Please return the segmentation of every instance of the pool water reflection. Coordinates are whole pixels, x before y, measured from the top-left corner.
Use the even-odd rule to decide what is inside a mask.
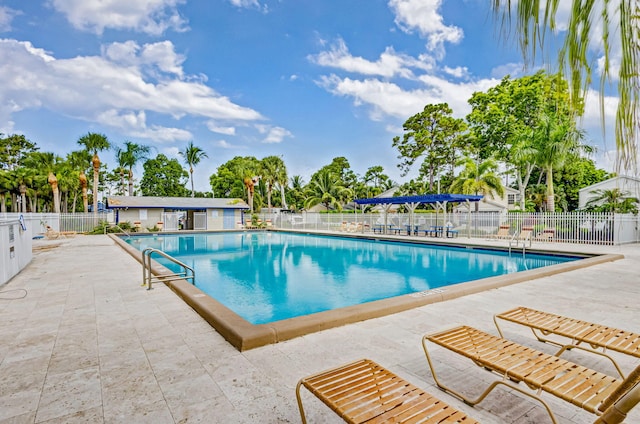
[[[533,254],[526,255],[489,250],[362,239],[278,232],[227,232],[199,234],[172,234],[131,238],[125,241],[140,251],[150,247],[159,249],[194,268],[197,287],[251,323],[261,324],[372,301],[439,288],[458,283],[552,265],[579,259],[575,257]],[[177,272],[175,265],[155,255],[154,260]]]

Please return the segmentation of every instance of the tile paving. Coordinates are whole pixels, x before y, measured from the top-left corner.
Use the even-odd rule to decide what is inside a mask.
[[[0,290],[0,423],[300,423],[295,397],[295,386],[300,377],[363,357],[370,358],[484,423],[550,423],[542,406],[518,394],[499,389],[473,409],[435,387],[420,344],[422,334],[464,323],[495,333],[492,315],[520,304],[639,332],[640,328],[640,245],[605,247],[578,247],[582,250],[625,254],[625,259],[471,295],[309,335],[239,353],[169,289],[158,283],[151,292],[141,286],[141,265],[105,236],[81,236],[71,239],[35,242],[33,262]],[[470,393],[478,392],[491,376],[463,359],[440,349],[432,350],[442,379]],[[561,423],[592,423],[596,417],[550,397],[546,397]],[[341,420],[309,394],[303,397],[310,422],[337,423]],[[566,358],[612,374],[616,370],[600,358],[571,351]],[[552,353],[552,347],[538,343],[523,329],[510,326],[505,336]],[[621,357],[620,364],[629,371],[639,361]],[[627,422],[640,422],[640,411],[635,410]],[[553,246],[570,251],[577,246]]]

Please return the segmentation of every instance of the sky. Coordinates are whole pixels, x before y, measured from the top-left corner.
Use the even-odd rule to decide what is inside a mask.
[[[76,141],[90,131],[105,134],[113,145],[122,146],[126,140],[153,147],[153,151],[184,162],[179,153],[191,141],[208,155],[193,171],[197,191],[210,191],[209,176],[234,156],[281,156],[290,176],[301,175],[306,183],[313,173],[339,155],[347,158],[354,172],[362,176],[370,166],[382,165],[392,180],[401,183],[416,175],[419,164],[406,177],[400,174],[398,152],[392,146],[393,136],[403,136],[402,123],[429,104],[447,102],[459,119],[471,112],[467,101],[475,91],[486,91],[506,75],[516,78],[536,71],[525,67],[516,42],[502,38],[488,0],[28,0],[0,0],[0,134],[23,134],[45,151],[63,155],[82,148]],[[586,142],[598,148],[594,158],[600,167],[612,170],[614,143],[612,126],[617,100],[615,96],[605,98],[606,133],[602,131],[598,95],[591,93],[587,99],[583,128],[587,133]],[[112,151],[99,154],[110,170],[118,166]],[[569,6],[563,1],[559,11],[560,31]],[[593,46],[594,59],[598,57],[597,46]],[[135,178],[143,176],[139,166]]]

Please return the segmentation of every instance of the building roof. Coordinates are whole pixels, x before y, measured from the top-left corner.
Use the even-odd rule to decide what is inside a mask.
[[[244,200],[235,198],[202,198],[180,197],[158,197],[136,196],[107,196],[107,209],[138,208],[161,208],[186,210],[193,209],[250,209]]]
[[[467,202],[465,201],[476,202],[482,200],[483,196],[481,195],[444,194],[431,194],[427,195],[404,196],[394,197],[379,197],[363,199],[355,199],[354,202],[361,205],[366,204],[394,204],[417,203]]]
[[[640,178],[632,176],[623,175],[619,175],[597,183],[595,183],[589,186],[579,189],[579,192],[589,192],[600,188],[601,187],[608,187],[612,185],[619,185],[620,182],[628,183],[632,186],[640,186]]]

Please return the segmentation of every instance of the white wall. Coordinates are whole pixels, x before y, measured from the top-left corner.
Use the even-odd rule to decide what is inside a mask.
[[[628,192],[630,197],[640,198],[640,180],[623,176],[619,176],[595,184],[584,188],[579,191],[579,208],[584,208],[590,199],[595,196],[590,191],[599,190],[609,190],[618,188],[623,192]]]
[[[4,284],[17,274],[28,265],[32,258],[32,238],[31,231],[27,222],[16,220],[0,221],[0,285]]]

